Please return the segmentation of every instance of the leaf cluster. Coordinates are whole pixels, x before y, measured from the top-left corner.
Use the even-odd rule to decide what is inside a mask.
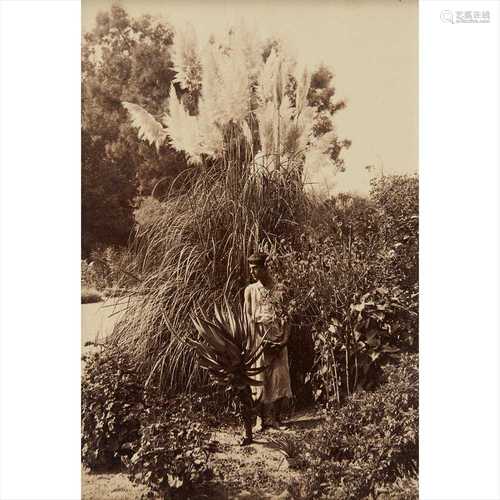
[[[169,498],[185,498],[188,492],[211,477],[211,469],[208,458],[213,448],[210,438],[210,433],[205,423],[207,419],[207,403],[213,403],[213,398],[201,393],[189,396],[167,397],[160,395],[156,387],[145,387],[145,382],[132,367],[127,355],[113,344],[104,344],[84,358],[85,363],[82,381],[82,463],[91,470],[98,471],[109,470],[123,464],[132,481],[146,485],[152,493],[161,494]]]
[[[131,367],[130,361],[124,353],[112,346],[106,346],[84,356],[84,369],[82,379],[81,408],[81,429],[82,463],[92,470],[103,470],[112,468],[120,463],[120,456],[130,453],[130,443],[137,439],[139,434],[141,416],[144,409],[143,382],[137,374]]]
[[[333,413],[320,429],[312,432],[308,439],[307,469],[303,485],[303,498],[339,498],[355,500],[362,498],[404,498],[395,496],[395,491],[408,491],[406,498],[414,498],[418,496],[416,475],[418,470],[418,371],[416,355],[402,356],[399,366],[388,366],[385,373],[387,381],[375,391],[358,394]]]
[[[140,438],[133,444],[134,452],[131,457],[124,457],[123,461],[130,479],[134,482],[148,486],[152,494],[171,499],[181,499],[189,497],[193,490],[212,478],[212,471],[209,459],[213,446],[210,433],[197,412],[197,407],[189,397],[183,396],[167,400],[155,394],[154,401],[150,400],[141,420]]]

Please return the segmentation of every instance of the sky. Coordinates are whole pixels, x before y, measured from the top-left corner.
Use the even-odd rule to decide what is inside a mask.
[[[190,23],[196,30],[201,43],[212,33],[219,33],[228,25],[244,21],[265,37],[275,34],[287,40],[299,60],[314,67],[322,62],[332,69],[338,98],[346,101],[347,107],[336,114],[335,126],[339,137],[350,139],[353,145],[341,155],[345,161],[346,171],[326,180],[333,192],[348,191],[366,194],[369,189],[369,180],[373,175],[397,173],[413,173],[418,171],[418,0],[319,0],[304,2],[293,0],[269,0],[265,1],[237,0],[121,0],[120,3],[132,17],[148,14],[160,17],[177,27]],[[102,10],[108,10],[114,0],[82,0],[82,31],[92,30],[96,14]],[[367,165],[374,166],[369,172]]]

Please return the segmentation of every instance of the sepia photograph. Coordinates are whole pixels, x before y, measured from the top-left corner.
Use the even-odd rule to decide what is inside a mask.
[[[84,500],[185,499],[345,499],[419,499],[419,6],[417,0],[218,1],[142,0],[81,0],[81,487]]]
[[[500,500],[500,148],[500,0],[0,0],[0,500]]]

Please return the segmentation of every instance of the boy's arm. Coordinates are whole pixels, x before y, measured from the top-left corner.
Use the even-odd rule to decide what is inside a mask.
[[[288,342],[290,335],[290,331],[291,331],[289,322],[287,318],[283,317],[281,320],[281,324],[283,332],[283,340],[279,344],[284,347]],[[286,300],[286,286],[282,283],[278,283],[277,289],[278,297],[281,303],[281,306],[284,310],[284,303]]]
[[[252,320],[251,305],[251,296],[250,292],[249,287],[247,287],[244,292],[244,309],[245,313],[247,316],[248,320]]]
[[[287,320],[284,320],[282,325],[283,333],[283,339],[280,343],[280,345],[285,346],[288,342],[290,335],[290,331],[291,331],[289,323]]]

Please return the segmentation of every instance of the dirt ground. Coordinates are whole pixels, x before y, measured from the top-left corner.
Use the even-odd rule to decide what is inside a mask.
[[[146,488],[136,486],[127,478],[126,474],[118,473],[96,474],[82,471],[82,481],[81,485],[82,491],[82,500],[135,500],[140,499],[142,494],[147,492]]]
[[[122,316],[127,304],[124,299],[111,298],[103,302],[81,305],[81,337],[82,353],[84,350],[84,344],[88,341],[101,341],[109,335],[113,329],[116,323]]]
[[[244,431],[238,426],[225,426],[214,431],[213,438],[218,444],[217,450],[212,456],[212,464],[215,474],[215,480],[208,486],[207,491],[196,496],[196,500],[224,500],[235,499],[260,500],[289,498],[288,487],[298,473],[290,468],[288,462],[280,452],[272,448],[268,440],[280,433],[299,436],[302,431],[318,424],[321,418],[313,412],[296,414],[289,422],[289,429],[285,431],[267,431],[261,435],[256,435],[254,444],[243,448],[238,445]],[[148,490],[144,487],[134,485],[123,472],[100,474],[82,471],[82,500],[139,500]],[[102,303],[82,305],[82,354],[92,348],[83,348],[85,341],[105,338],[109,333],[123,312],[123,305],[115,298]]]
[[[214,481],[208,486],[207,490],[196,495],[196,500],[245,500],[254,500],[289,499],[288,487],[294,480],[299,478],[299,473],[291,469],[283,454],[270,445],[269,440],[281,434],[299,437],[302,431],[313,428],[321,422],[321,416],[311,413],[306,413],[296,416],[289,421],[288,430],[282,431],[269,430],[262,434],[255,435],[255,443],[246,447],[240,447],[238,443],[242,435],[242,429],[238,427],[228,426],[215,431],[212,438],[218,443],[217,450],[211,458],[215,476]],[[131,483],[124,473],[94,474],[82,471],[82,500],[105,500],[109,499],[132,500],[140,499],[147,490]]]

